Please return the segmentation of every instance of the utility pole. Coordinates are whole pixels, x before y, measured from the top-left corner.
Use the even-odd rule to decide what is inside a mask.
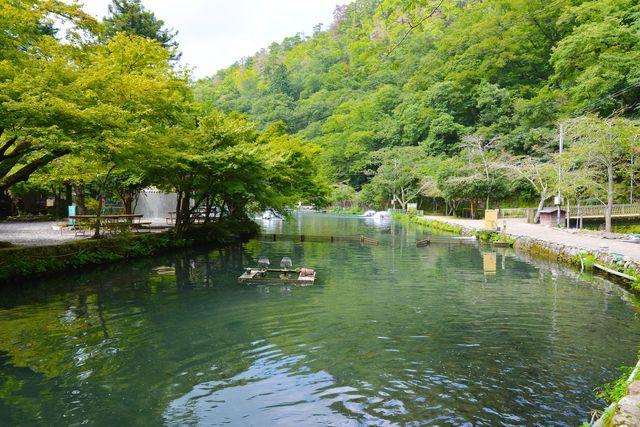
[[[631,165],[630,174],[630,204],[633,204],[634,198],[634,157],[632,154],[630,161],[630,167]]]
[[[562,174],[561,159],[559,159],[558,164],[558,193],[556,202],[557,208],[557,226],[560,227],[561,221],[561,180]],[[564,137],[564,129],[563,124],[560,124],[560,130],[559,153],[561,157],[563,153]]]

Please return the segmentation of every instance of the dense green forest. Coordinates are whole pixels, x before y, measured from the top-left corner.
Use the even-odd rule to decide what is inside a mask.
[[[601,203],[634,202],[640,142],[637,118],[640,92],[640,6],[634,0],[436,0],[359,0],[336,9],[334,21],[324,29],[319,23],[310,35],[296,34],[197,83],[179,64],[180,52],[174,33],[138,0],[114,0],[102,23],[84,13],[80,7],[55,0],[0,0],[0,194],[5,201],[36,190],[53,194],[59,207],[74,201],[82,211],[100,211],[105,196],[119,198],[129,212],[139,191],[150,185],[179,194],[178,211],[203,208],[239,215],[264,207],[282,208],[298,201],[321,206],[328,201],[337,206],[404,207],[415,201],[424,209],[475,216],[481,207],[543,205],[560,190],[566,202]],[[561,138],[566,148],[562,156],[558,152]]]
[[[80,213],[102,213],[104,200],[115,197],[120,198],[128,213],[132,210],[135,198],[143,188],[150,186],[178,193],[176,232],[189,227],[195,209],[206,209],[206,222],[214,210],[222,217],[246,218],[246,213],[266,207],[281,208],[301,200],[321,204],[325,193],[323,182],[317,182],[316,168],[312,160],[318,149],[298,136],[288,135],[278,122],[260,129],[244,115],[207,110],[195,99],[190,74],[176,64],[180,54],[172,32],[137,0],[114,0],[104,21],[100,23],[82,11],[81,7],[54,0],[0,0],[0,194],[5,199],[19,200],[21,195],[36,191],[55,195],[57,206],[77,203]],[[97,221],[96,235],[101,231]]]
[[[444,201],[449,212],[460,212],[461,206],[474,210],[485,204],[545,202],[558,190],[557,161],[565,169],[561,184],[565,196],[598,202],[629,200],[632,196],[634,164],[633,157],[638,145],[636,121],[640,87],[640,5],[634,0],[358,0],[336,10],[334,22],[325,28],[318,24],[312,35],[299,34],[272,45],[197,84],[197,95],[208,109],[244,113],[264,127],[281,120],[289,132],[323,147],[319,163],[324,175],[334,184],[333,203],[355,200],[367,206],[405,206],[408,201]],[[557,157],[561,124],[565,133],[568,155]]]

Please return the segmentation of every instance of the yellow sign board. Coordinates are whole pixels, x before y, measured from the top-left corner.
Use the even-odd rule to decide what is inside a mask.
[[[498,210],[486,210],[485,213],[485,228],[494,231],[496,231],[498,226]]]

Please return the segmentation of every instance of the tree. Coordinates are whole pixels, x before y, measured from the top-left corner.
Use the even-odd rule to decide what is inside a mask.
[[[406,210],[407,204],[416,199],[427,187],[430,181],[425,180],[425,170],[430,159],[420,147],[395,147],[397,148],[380,150],[372,155],[373,176],[369,185],[374,189],[384,194],[386,200],[390,201],[394,206],[398,204],[402,210]]]
[[[168,49],[171,53],[171,60],[179,60],[182,54],[178,52],[178,44],[175,38],[178,33],[168,29],[164,28],[165,24],[163,20],[157,19],[153,12],[149,11],[142,5],[141,0],[113,0],[108,9],[109,14],[103,20],[106,30],[106,34],[110,39],[117,34],[123,32],[132,35],[136,35],[158,41],[164,47]]]
[[[105,44],[97,46],[87,54],[87,65],[76,83],[76,88],[81,91],[97,94],[101,103],[108,106],[111,114],[110,127],[92,138],[87,138],[77,152],[100,165],[98,191],[98,209],[95,236],[99,236],[100,228],[100,214],[103,198],[112,173],[118,168],[124,169],[128,165],[137,165],[149,156],[149,140],[155,139],[169,126],[174,124],[184,111],[189,109],[189,95],[186,76],[174,70],[169,63],[169,52],[156,41],[120,33],[116,35]]]
[[[553,79],[569,97],[568,106],[572,112],[577,111],[581,113],[598,112],[605,116],[615,111],[628,108],[636,104],[640,93],[640,82],[636,65],[640,60],[640,35],[637,30],[640,20],[635,2],[626,0],[593,0],[581,2],[572,7],[565,9],[559,21],[562,26],[574,25],[571,33],[559,41],[551,57],[554,72]]]
[[[528,156],[509,156],[507,155],[500,159],[500,166],[506,170],[508,175],[516,180],[521,179],[525,180],[535,191],[539,197],[538,207],[535,216],[534,222],[538,223],[540,212],[548,199],[553,196],[552,190],[557,188],[558,182],[558,165],[554,160],[546,161]]]
[[[36,171],[52,161],[73,151],[83,141],[105,130],[112,124],[112,109],[87,93],[81,93],[75,85],[83,71],[83,54],[84,46],[73,39],[71,43],[61,43],[54,37],[53,20],[59,19],[70,24],[72,33],[85,32],[91,35],[96,23],[76,6],[69,6],[59,1],[43,2],[35,1],[24,2],[5,2],[0,10],[0,61],[3,65],[0,74],[0,194],[12,186],[27,179]]]
[[[268,208],[281,209],[288,205],[292,206],[300,200],[322,206],[327,192],[326,187],[319,177],[313,159],[317,154],[317,148],[296,137],[286,134],[283,123],[276,123],[263,132],[259,132],[254,124],[244,116],[236,114],[226,115],[219,112],[198,115],[196,120],[186,114],[177,125],[167,129],[155,143],[154,154],[145,162],[150,180],[166,190],[174,191],[178,194],[175,232],[181,236],[191,227],[195,211],[204,208],[206,223],[214,211],[218,213],[218,218],[231,218],[235,220],[245,220],[251,208]]]
[[[572,168],[591,168],[597,177],[588,190],[605,205],[605,230],[610,232],[612,228],[611,222],[612,208],[616,194],[614,184],[620,170],[628,167],[631,154],[632,146],[640,134],[640,127],[636,121],[615,117],[604,119],[593,116],[586,116],[566,122],[566,132],[571,145],[566,155],[573,160]]]

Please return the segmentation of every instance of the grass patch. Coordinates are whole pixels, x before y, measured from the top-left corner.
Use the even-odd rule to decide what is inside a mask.
[[[347,209],[341,208],[336,208],[328,210],[328,213],[333,214],[357,215],[359,215],[364,214],[364,210],[357,208],[352,208]]]
[[[625,366],[617,369],[621,372],[621,377],[613,381],[596,390],[597,392],[597,397],[603,399],[609,403],[616,403],[627,394],[627,381],[634,368]]]

